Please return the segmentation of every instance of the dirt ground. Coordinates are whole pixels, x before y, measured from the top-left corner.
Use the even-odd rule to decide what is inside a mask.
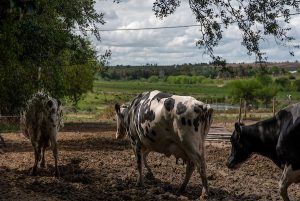
[[[60,179],[54,178],[54,163],[51,150],[47,150],[46,154],[47,168],[39,170],[38,176],[28,176],[34,160],[32,147],[28,139],[19,133],[8,133],[2,134],[8,146],[4,148],[0,143],[0,200],[103,200],[194,200],[199,197],[201,189],[201,180],[199,174],[195,171],[188,185],[186,192],[181,195],[176,193],[184,177],[185,171],[184,165],[175,163],[175,157],[168,158],[163,155],[155,153],[150,153],[148,160],[156,179],[145,178],[145,187],[135,187],[137,174],[134,156],[128,140],[118,140],[114,139],[115,126],[108,124],[86,124],[67,124],[60,134],[58,139],[59,147],[59,167],[61,174]],[[224,142],[214,143],[207,142],[207,161],[210,192],[209,200],[231,200],[235,201],[258,200],[281,200],[278,191],[278,182],[282,172],[268,159],[255,155],[238,169],[230,171],[225,165],[230,148],[229,144]],[[300,185],[292,185],[289,189],[290,199],[295,200],[300,200]]]

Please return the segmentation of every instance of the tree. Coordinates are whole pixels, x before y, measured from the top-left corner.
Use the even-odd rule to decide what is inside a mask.
[[[234,24],[237,25],[242,34],[242,43],[247,49],[249,54],[254,53],[259,61],[263,60],[264,52],[261,51],[260,42],[265,39],[265,36],[273,36],[278,44],[283,45],[288,45],[294,38],[288,35],[290,28],[286,25],[290,22],[293,12],[300,8],[299,7],[300,1],[271,0],[273,1],[259,0],[229,1],[225,0],[205,1],[193,0],[189,0],[190,7],[196,18],[197,22],[201,25],[200,29],[202,37],[197,43],[198,47],[203,47],[208,54],[216,61],[221,61],[220,57],[214,55],[214,47],[218,46],[219,42],[222,38],[222,34],[223,30]],[[153,6],[153,10],[158,18],[164,18],[174,13],[180,5],[181,1],[179,0],[155,0]],[[290,55],[294,54],[291,50]]]
[[[286,77],[282,77],[275,79],[275,84],[277,84],[277,85],[280,89],[281,90],[285,90],[289,89],[291,85],[291,81]]]
[[[257,94],[258,97],[262,102],[265,106],[267,108],[271,102],[272,100],[277,94],[279,90],[276,86],[270,85],[266,85],[268,86],[263,86],[262,88],[258,89],[256,94]]]
[[[265,73],[261,72],[260,72],[256,75],[256,79],[263,85],[261,86],[267,86],[272,84],[273,82],[272,77],[269,75]]]
[[[257,94],[258,89],[262,88],[262,86],[257,80],[253,79],[249,80],[234,80],[228,83],[227,87],[229,87],[229,94],[231,98],[232,98],[234,102],[238,103],[241,98],[245,100],[247,104],[247,105],[252,104],[257,104],[258,99]]]
[[[57,98],[69,97],[76,102],[81,96],[92,88],[90,83],[96,73],[105,63],[105,58],[109,57],[108,53],[102,58],[98,58],[96,52],[89,42],[85,37],[88,29],[100,41],[99,24],[104,24],[103,14],[98,14],[93,7],[95,3],[94,1],[80,0],[69,1],[59,0],[47,1],[49,0],[33,0],[35,6],[33,12],[29,15],[25,15],[21,18],[16,18],[15,15],[5,15],[5,18],[0,18],[0,114],[16,114],[24,105],[26,99],[33,93],[42,89],[49,92],[53,96]],[[80,30],[82,34],[75,34],[74,29]],[[5,14],[5,9],[0,11]]]

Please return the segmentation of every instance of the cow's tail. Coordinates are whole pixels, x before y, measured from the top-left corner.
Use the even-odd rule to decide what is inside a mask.
[[[204,139],[207,136],[212,123],[212,121],[213,109],[208,104],[204,105],[197,105],[197,103],[194,107],[194,111],[199,114],[199,116],[201,127],[201,134],[204,135]]]

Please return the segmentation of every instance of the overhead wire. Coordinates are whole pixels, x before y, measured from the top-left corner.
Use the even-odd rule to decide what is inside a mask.
[[[203,25],[197,24],[192,24],[190,25],[185,25],[169,26],[153,27],[149,27],[133,28],[124,28],[108,29],[102,29],[98,30],[101,32],[105,32],[122,31],[136,31],[147,30],[151,30],[168,29],[182,28],[195,27],[199,27]],[[295,13],[289,14],[291,16],[296,15],[300,15],[300,12]],[[84,30],[87,31],[92,31],[90,30]],[[222,24],[224,23],[220,23],[218,24]],[[278,16],[281,17],[283,16]]]

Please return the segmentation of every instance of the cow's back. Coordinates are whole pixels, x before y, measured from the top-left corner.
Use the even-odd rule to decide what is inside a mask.
[[[49,138],[50,132],[56,132],[59,128],[59,127],[63,125],[62,120],[62,109],[57,100],[41,92],[36,93],[38,94],[34,94],[32,98],[28,101],[25,109],[21,115],[21,125],[23,132],[25,136],[34,140],[39,139],[44,140],[39,136],[42,130],[43,132],[43,137]]]

